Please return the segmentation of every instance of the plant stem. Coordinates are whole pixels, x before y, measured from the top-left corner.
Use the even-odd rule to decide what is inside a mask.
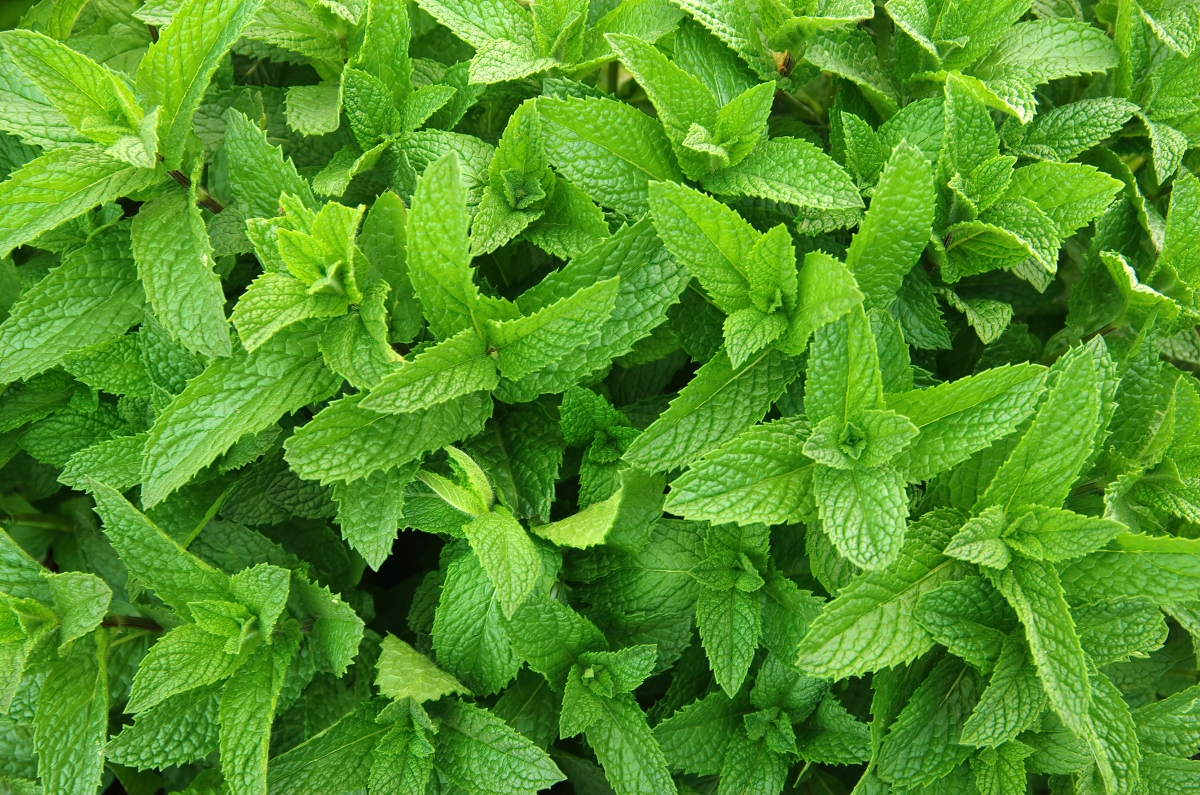
[[[155,620],[148,618],[121,615],[117,614],[107,614],[101,623],[101,626],[110,628],[121,627],[125,628],[142,629],[155,632],[159,632],[163,629]]]

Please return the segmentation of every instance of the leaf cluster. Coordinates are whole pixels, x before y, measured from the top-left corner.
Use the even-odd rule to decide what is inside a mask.
[[[216,795],[507,795],[538,792],[907,795],[1187,795],[1200,789],[1200,155],[1200,7],[1192,0],[540,0],[38,0],[0,40],[0,792]]]

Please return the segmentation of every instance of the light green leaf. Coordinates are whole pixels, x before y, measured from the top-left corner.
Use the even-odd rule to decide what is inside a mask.
[[[1063,583],[1073,597],[1095,601],[1120,595],[1145,596],[1163,604],[1193,599],[1196,587],[1200,582],[1200,562],[1195,556],[1200,553],[1200,544],[1191,539],[1130,534],[1120,534],[1115,540],[1114,549],[1098,551],[1065,567],[1061,574]]]
[[[150,649],[139,665],[126,709],[131,713],[146,712],[175,695],[216,683],[229,677],[249,656],[250,647],[245,647],[240,654],[230,654],[225,651],[227,638],[209,633],[193,624],[185,624],[163,635]],[[270,647],[262,646],[263,650],[270,652]]]
[[[225,298],[220,279],[214,271],[213,253],[200,211],[187,191],[171,190],[140,208],[131,226],[132,247],[148,303],[163,326],[188,349],[205,357],[229,356],[232,351],[224,310]]]
[[[149,47],[138,68],[136,85],[148,104],[158,106],[158,129],[159,149],[167,169],[177,169],[181,165],[187,138],[192,131],[192,118],[207,88],[209,81],[228,51],[259,10],[263,0],[184,0],[161,36]]]
[[[582,289],[571,296],[544,307],[532,315],[488,324],[487,339],[496,349],[496,363],[505,378],[516,380],[542,369],[573,351],[594,341],[600,334],[599,326],[611,315],[619,288],[620,277],[614,277]]]
[[[903,478],[890,467],[855,467],[848,470],[819,465],[813,473],[813,488],[822,525],[839,552],[856,565],[869,570],[884,569],[900,556],[904,540],[908,507]]]
[[[1082,345],[1063,356],[1051,372],[1057,378],[1025,434],[996,474],[977,504],[976,511],[995,504],[1010,510],[1033,504],[1057,507],[1065,500],[1080,469],[1091,453],[1092,441],[1101,421],[1099,385],[1092,352]]]
[[[921,596],[948,581],[961,577],[965,570],[963,564],[942,555],[941,551],[962,522],[961,514],[948,510],[938,510],[927,514],[909,528],[904,546],[897,560],[884,570],[863,573],[842,589],[813,623],[800,645],[799,666],[810,675],[831,678],[845,678],[911,661],[932,647],[934,641],[916,620],[915,610]]]
[[[1112,520],[1080,515],[1066,510],[1034,505],[1029,511],[1012,518],[1005,534],[1005,542],[1020,554],[1034,559],[1057,562],[1079,558],[1101,547],[1127,529],[1123,524]]]
[[[896,88],[880,66],[874,43],[864,30],[853,28],[839,27],[821,33],[809,40],[805,49],[805,59],[822,70],[854,82],[862,90],[863,94],[880,115],[886,118],[897,112],[899,98]]]
[[[533,795],[565,778],[546,754],[490,712],[457,700],[448,699],[431,706],[431,715],[440,720],[439,732],[436,736],[434,766],[454,783],[468,791],[522,795]]]
[[[376,684],[382,694],[395,700],[411,697],[417,703],[435,700],[451,694],[469,694],[468,690],[453,677],[437,668],[425,655],[419,653],[408,644],[389,633],[383,640],[379,661]]]
[[[835,161],[814,145],[801,139],[782,137],[763,142],[742,161],[706,179],[704,184],[707,189],[716,193],[757,197],[823,211],[860,209],[864,204],[850,176]]]
[[[612,313],[600,326],[600,336],[589,346],[517,382],[501,381],[497,396],[508,403],[530,401],[539,394],[560,392],[610,364],[613,358],[629,353],[637,342],[647,337],[666,320],[667,310],[676,303],[689,278],[685,267],[672,259],[656,236],[647,219],[621,230],[550,275],[520,296],[517,303],[523,313],[529,314],[573,295],[580,289],[614,277],[621,278]]]
[[[100,785],[104,762],[101,750],[107,732],[108,696],[106,656],[108,644],[106,635],[78,641],[67,656],[52,666],[42,686],[33,720],[34,742],[38,757],[38,777],[48,792],[95,792]]]
[[[841,318],[818,329],[810,346],[805,385],[805,407],[810,420],[814,423],[832,417],[842,424],[855,418],[864,410],[881,408],[883,404],[882,384],[874,338],[869,321],[862,309],[852,310]]]
[[[1088,712],[1091,700],[1087,659],[1082,648],[1056,572],[1041,562],[1016,558],[1009,569],[999,579],[998,586],[1021,620],[1040,677],[1052,708],[1066,726],[1086,738],[1089,731]]]
[[[487,344],[474,328],[466,328],[444,341],[427,348],[386,376],[361,401],[362,408],[373,412],[397,414],[420,411],[473,392],[489,391],[495,388],[498,382],[497,363],[489,354]]]
[[[49,151],[23,165],[0,184],[0,256],[6,256],[12,250],[32,241],[41,234],[101,204],[136,191],[152,183],[156,176],[154,170],[138,168],[109,156],[98,146],[72,146]]]
[[[217,683],[195,688],[174,695],[138,715],[133,724],[125,726],[104,748],[105,756],[112,762],[141,770],[186,764],[203,758],[218,748],[218,693],[221,685]]]
[[[142,499],[147,508],[157,504],[232,446],[243,434],[260,432],[285,414],[326,398],[334,392],[342,380],[325,368],[317,348],[318,334],[308,329],[278,333],[252,353],[238,352],[230,358],[214,360],[156,419],[146,443]]]
[[[378,759],[377,747],[385,734],[392,730],[392,724],[376,722],[374,718],[380,706],[376,703],[365,702],[324,730],[288,751],[271,759],[268,770],[268,787],[270,792],[324,792],[346,787],[366,788],[372,765],[373,751]]]
[[[561,175],[579,187],[600,204],[633,215],[645,212],[647,205],[647,184],[655,180],[678,182],[682,179],[667,137],[657,122],[629,105],[606,99],[562,99],[540,98],[537,105],[544,121],[543,132],[547,157]]]
[[[300,477],[319,480],[323,483],[342,481],[353,482],[376,471],[390,469],[418,459],[425,453],[479,433],[491,415],[492,401],[486,392],[474,392],[421,411],[404,414],[382,414],[360,408],[360,395],[347,396],[330,404],[285,442],[286,460]]]
[[[129,86],[114,73],[65,45],[41,33],[19,29],[6,32],[0,40],[10,56],[69,123],[83,134],[102,144],[112,144],[125,135],[136,135],[143,113]],[[152,169],[154,151],[141,153],[138,165]]]
[[[723,590],[701,587],[696,606],[696,618],[704,648],[717,682],[730,697],[736,694],[742,685],[757,648],[761,631],[761,597],[758,592],[747,593],[735,588]]]
[[[300,640],[300,630],[292,623],[270,646],[264,645],[232,676],[221,693],[218,715],[220,727],[219,746],[222,776],[231,788],[247,795],[267,795],[268,755],[272,723],[287,669],[296,653]]]
[[[91,480],[88,487],[96,503],[96,511],[103,521],[105,533],[120,556],[127,570],[153,590],[157,596],[183,616],[190,616],[189,602],[205,600],[229,601],[233,599],[227,576],[208,565],[187,551],[142,513],[135,508],[113,487]]]
[[[515,676],[521,662],[504,627],[504,619],[496,593],[486,572],[475,554],[469,553],[456,558],[447,568],[433,624],[433,645],[439,666],[454,676],[480,695],[498,692]]]
[[[298,197],[302,203],[311,208],[316,206],[316,200],[307,181],[300,176],[290,158],[285,160],[279,147],[270,144],[264,132],[241,112],[232,107],[225,115],[226,129],[223,145],[228,161],[230,191],[236,204],[246,218],[275,218],[279,213],[279,197],[285,193]]]
[[[82,572],[63,572],[49,576],[50,590],[62,623],[59,629],[60,652],[65,650],[66,644],[87,634],[99,627],[107,612],[112,598],[112,589],[98,576]]]
[[[104,231],[87,244],[65,256],[63,262],[11,307],[9,315],[0,326],[0,381],[9,382],[26,378],[58,365],[71,352],[121,335],[142,318],[144,298],[130,251],[127,230],[119,226]]]
[[[777,351],[769,350],[748,361],[742,368],[733,368],[725,354],[719,353],[702,367],[665,412],[638,437],[624,454],[625,461],[651,471],[663,471],[683,466],[705,454],[761,418],[772,403],[798,374],[796,361]]]
[[[919,685],[889,728],[876,757],[878,775],[896,787],[912,787],[925,786],[946,775],[970,755],[970,748],[959,744],[965,718],[976,705],[982,685],[979,675],[966,662],[946,654]]]
[[[417,468],[416,461],[385,471],[377,471],[365,478],[349,483],[334,483],[331,496],[338,504],[337,518],[343,537],[366,561],[373,571],[378,569],[390,553],[403,519],[403,510],[405,486],[413,477]]]
[[[611,698],[602,698],[597,718],[587,729],[586,736],[604,769],[606,778],[617,795],[635,795],[648,792],[674,795],[676,787],[669,773],[666,761],[646,721],[645,714],[630,693],[619,693]]]
[[[490,512],[478,516],[464,527],[467,537],[493,585],[504,616],[508,619],[531,592],[542,567],[540,556],[526,531],[504,506],[497,506]]]
[[[650,212],[657,234],[673,257],[687,268],[690,274],[698,280],[716,305],[728,314],[750,307],[749,292],[749,272],[751,252],[760,235],[734,211],[703,193],[673,182],[652,182],[649,187]]]
[[[1030,656],[1027,644],[1019,633],[1008,636],[1004,641],[990,679],[972,715],[964,724],[960,743],[979,747],[997,747],[1012,740],[1039,720],[1045,709],[1047,700],[1036,666]]]
[[[802,452],[808,428],[803,419],[782,419],[753,427],[695,462],[679,477],[673,480],[664,507],[667,511],[690,519],[720,523],[735,522],[740,525],[755,523],[780,524],[811,520],[815,512],[812,484],[815,463]]]
[[[923,481],[964,461],[973,453],[1015,430],[1033,412],[1042,393],[1046,375],[1045,369],[1037,365],[1019,364],[1000,367],[925,390],[915,390],[886,398],[888,408],[907,416],[922,432],[909,447],[892,463],[911,482]]]
[[[934,197],[931,168],[920,151],[905,142],[893,149],[873,195],[870,207],[851,243],[846,255],[846,266],[854,275],[859,288],[863,291],[867,307],[885,308],[893,301],[905,274],[912,266],[927,243],[933,217]]]
[[[471,260],[465,190],[461,180],[457,153],[452,151],[428,167],[419,182],[408,219],[408,264],[410,280],[432,331],[438,338],[445,339],[472,325],[474,314],[480,299],[478,289],[472,280]]]

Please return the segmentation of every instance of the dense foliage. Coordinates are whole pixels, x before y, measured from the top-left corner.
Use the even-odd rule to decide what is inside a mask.
[[[1200,157],[1200,5],[1173,0],[639,0],[41,0],[0,41],[0,683],[0,792],[280,795],[573,792],[912,795],[1168,795],[1200,792],[1200,419]]]

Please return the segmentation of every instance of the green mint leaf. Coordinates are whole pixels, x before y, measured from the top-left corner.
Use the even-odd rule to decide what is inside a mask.
[[[419,181],[408,223],[408,264],[410,280],[432,331],[440,338],[447,338],[472,325],[479,298],[478,289],[473,282],[470,261],[466,200],[456,153],[451,152],[432,164]]]
[[[614,792],[624,795],[651,791],[671,794],[677,791],[668,771],[667,763],[646,721],[645,714],[630,693],[617,693],[614,697],[599,699],[598,712],[586,732],[589,745],[594,749]]]
[[[474,392],[489,391],[496,387],[499,377],[496,361],[489,355],[487,342],[472,328],[467,328],[453,336],[422,351],[411,360],[403,362],[394,371],[383,377],[361,402],[363,409],[396,414],[420,411]]]
[[[528,401],[540,394],[562,391],[608,365],[615,358],[629,353],[637,342],[647,337],[666,320],[668,309],[677,302],[688,281],[687,269],[670,257],[648,221],[643,220],[618,232],[548,276],[518,298],[518,307],[526,315],[574,295],[580,289],[614,277],[621,279],[611,315],[600,325],[600,335],[589,346],[514,383],[502,380],[497,396],[506,401]]]
[[[1135,112],[1133,104],[1121,98],[1107,97],[1082,100],[1039,113],[1030,124],[1022,125],[1006,122],[1001,132],[1006,148],[1015,154],[1034,159],[1067,162],[1116,132]]]
[[[742,717],[748,709],[744,696],[739,700],[731,699],[722,691],[716,691],[686,706],[654,727],[654,736],[670,765],[674,769],[699,775],[712,775],[720,772],[720,763],[729,745],[742,723]]]
[[[437,699],[455,693],[470,694],[457,680],[440,670],[423,655],[393,635],[389,635],[384,639],[378,665],[379,670],[376,682],[381,694],[393,699],[412,698],[418,703]]]
[[[287,462],[302,477],[329,483],[340,481],[352,482],[375,472],[401,466],[420,458],[423,454],[479,433],[491,413],[492,399],[484,392],[474,392],[420,411],[404,414],[382,414],[359,407],[360,397],[356,395],[343,398],[330,404],[285,443]]]
[[[244,649],[240,654],[230,654],[225,651],[227,638],[209,633],[193,624],[185,624],[169,632],[154,644],[140,664],[134,680],[127,708],[131,712],[136,713],[150,710],[174,696],[224,680],[237,670],[249,655],[249,649]]]
[[[555,691],[560,691],[566,682],[568,672],[579,660],[581,654],[588,651],[602,650],[607,645],[604,637],[592,623],[575,611],[555,600],[545,598],[530,600],[516,610],[512,617],[508,634],[517,652],[531,669],[540,673]]]
[[[909,528],[906,541],[898,559],[887,569],[862,574],[841,591],[814,622],[800,644],[799,666],[813,676],[847,677],[913,660],[931,647],[933,641],[917,621],[916,608],[922,595],[959,576],[962,565],[940,553],[961,520],[953,511],[939,511],[927,515]]]
[[[738,54],[747,65],[761,76],[766,76],[775,71],[774,63],[762,40],[749,9],[742,0],[688,0],[679,4],[687,14],[705,27]]]
[[[470,791],[500,791],[532,795],[565,778],[545,753],[486,710],[452,699],[448,699],[431,706],[431,715],[441,721],[435,744],[434,766],[454,783]]]
[[[805,404],[810,420],[816,423],[831,417],[843,423],[853,419],[864,410],[881,408],[883,403],[882,386],[874,337],[865,312],[852,310],[849,314],[819,329],[810,346],[805,385]]]
[[[376,703],[365,702],[327,728],[288,751],[270,759],[268,771],[268,788],[271,792],[296,790],[317,791],[348,785],[366,786],[371,768],[372,755],[380,756],[382,739],[393,727],[374,721],[380,706]]]
[[[8,316],[0,326],[0,340],[4,343],[5,353],[0,356],[0,379],[11,381],[27,378],[61,363],[71,352],[121,335],[142,318],[144,297],[136,272],[126,230],[118,226],[104,231],[87,244],[67,255],[62,263],[12,305]]]
[[[135,508],[113,487],[91,480],[89,490],[96,502],[96,510],[103,521],[106,534],[121,557],[127,570],[155,591],[156,595],[183,616],[191,614],[187,603],[207,599],[223,601],[233,598],[228,578],[187,551],[142,513]]]
[[[976,705],[981,688],[980,677],[969,665],[947,654],[932,670],[897,716],[883,739],[877,759],[877,775],[894,786],[923,786],[944,776],[969,756],[969,748],[958,744],[966,717]]]
[[[44,786],[63,792],[92,791],[99,787],[103,766],[102,746],[107,730],[108,693],[106,659],[108,648],[108,636],[100,635],[77,641],[67,655],[52,666],[46,676],[33,721],[33,735],[38,757],[37,773]]]
[[[1005,637],[989,680],[972,715],[964,724],[960,742],[981,748],[998,747],[1012,740],[1039,720],[1047,704],[1046,692],[1039,679],[1037,667],[1032,658],[1027,644],[1019,632]]]
[[[365,478],[348,483],[334,483],[331,496],[338,504],[337,518],[343,536],[352,547],[361,554],[372,569],[377,570],[390,553],[402,522],[405,491],[404,487],[414,476],[417,468],[416,463],[411,463],[385,471],[376,471]]]
[[[143,112],[128,85],[114,73],[65,45],[43,34],[28,30],[13,30],[5,33],[3,40],[8,55],[75,129],[99,143],[107,145],[113,144],[126,135],[136,136]],[[154,151],[142,151],[135,165],[148,169],[154,166]]]
[[[1163,699],[1137,708],[1132,714],[1135,722],[1139,746],[1147,754],[1153,753],[1186,758],[1192,755],[1190,749],[1200,743],[1195,727],[1190,721],[1190,717],[1198,707],[1195,700],[1200,694],[1195,688],[1191,687]]]
[[[496,693],[516,675],[520,661],[502,625],[503,616],[495,591],[478,557],[472,552],[455,559],[447,569],[432,629],[433,643],[439,666],[477,693]]]
[[[229,181],[230,191],[237,206],[247,218],[272,218],[279,214],[280,196],[285,193],[298,197],[306,206],[313,207],[316,203],[307,181],[300,177],[291,159],[285,160],[280,149],[269,143],[264,132],[242,113],[232,107],[225,115],[226,129],[224,148],[229,164]]]
[[[1058,507],[1067,496],[1074,480],[1091,450],[1090,441],[1100,426],[1100,396],[1097,390],[1096,366],[1090,349],[1080,347],[1060,359],[1052,373],[1057,374],[1057,379],[1037,412],[1029,429],[997,473],[978,503],[979,508],[997,505],[1009,510],[1035,504]]]
[[[839,552],[860,567],[876,570],[885,568],[900,556],[906,528],[907,510],[903,478],[890,467],[855,466],[849,469],[839,469],[819,465],[813,472],[813,490],[821,522]]]
[[[142,498],[147,507],[156,504],[184,484],[247,433],[260,432],[283,415],[331,395],[342,379],[324,368],[317,346],[317,335],[306,329],[280,333],[251,353],[240,352],[229,358],[216,360],[159,414],[146,442]]]
[[[870,733],[867,726],[853,717],[832,694],[827,693],[817,706],[815,711],[805,723],[797,739],[798,750],[804,759],[828,764],[855,764],[870,758]],[[751,722],[747,716],[747,726]]]
[[[653,180],[678,181],[681,177],[667,137],[658,123],[627,105],[606,99],[561,99],[543,98],[538,100],[538,109],[544,122],[543,131],[546,155],[552,165],[601,205],[630,214],[645,212],[647,205],[647,184]]]
[[[903,143],[892,151],[871,200],[870,207],[847,252],[845,265],[853,273],[868,307],[885,308],[894,299],[905,274],[912,266],[928,241],[929,228],[933,219],[934,197],[928,163],[915,147]]]
[[[178,168],[182,161],[187,138],[192,130],[192,117],[221,61],[260,8],[263,0],[188,0],[181,4],[163,34],[150,47],[139,65],[136,78],[137,87],[149,105],[157,105],[159,150],[168,169]]]
[[[881,67],[870,37],[860,29],[840,27],[821,32],[808,43],[805,52],[805,59],[822,70],[854,82],[861,90],[865,98],[884,117],[890,116],[898,110],[899,95],[890,78]]]
[[[706,179],[705,187],[715,193],[749,196],[781,202],[822,211],[839,210],[853,212],[864,206],[861,198],[848,174],[831,158],[810,142],[794,138],[780,137],[761,143],[743,160]]]
[[[223,761],[222,774],[226,781],[240,791],[261,795],[267,792],[268,754],[272,722],[287,668],[296,652],[300,639],[299,628],[292,624],[269,646],[263,646],[236,671],[222,690],[218,712],[220,728],[219,749]]]
[[[1162,538],[1138,534],[1120,534],[1115,540],[1115,549],[1099,551],[1067,566],[1062,573],[1063,582],[1073,596],[1098,600],[1119,595],[1144,595],[1161,603],[1168,603],[1192,598],[1185,595],[1200,576],[1200,567],[1196,567],[1190,558],[1197,551],[1190,539]]]
[[[1001,656],[1009,632],[1015,627],[1016,619],[999,592],[985,578],[969,577],[962,580],[947,583],[921,597],[917,605],[916,616],[922,627],[950,651],[984,672],[990,672]]]
[[[225,297],[219,278],[213,269],[213,254],[200,212],[186,191],[171,191],[143,207],[131,227],[132,248],[148,303],[166,329],[188,349],[205,357],[228,356],[232,352],[224,310]]]
[[[508,619],[530,593],[541,570],[541,561],[537,550],[527,532],[504,506],[498,506],[491,511],[476,517],[464,527],[464,531],[494,587],[502,611]]]
[[[925,390],[917,390],[887,397],[888,408],[908,417],[921,431],[912,444],[895,459],[894,464],[910,481],[922,481],[965,460],[976,451],[1017,429],[1034,410],[1043,391],[1046,371],[1035,365],[1022,364],[997,368]]]
[[[815,511],[812,484],[814,462],[802,453],[808,426],[803,420],[785,419],[755,426],[695,462],[678,478],[673,481],[664,508],[689,519],[746,524],[761,522],[772,524],[811,519]]]
[[[676,260],[682,262],[703,287],[715,304],[729,315],[751,306],[749,272],[751,254],[760,236],[751,226],[733,211],[703,193],[672,182],[656,182],[650,184],[650,211],[658,236]]]
[[[739,368],[733,368],[726,354],[720,353],[702,367],[666,411],[635,440],[623,456],[626,462],[653,471],[663,471],[685,465],[713,449],[762,417],[769,406],[798,374],[795,361],[776,351],[766,351]]]
[[[1024,625],[1031,652],[1051,706],[1065,725],[1083,736],[1088,736],[1089,726],[1088,710],[1092,699],[1086,659],[1057,574],[1041,562],[1017,559],[999,579],[998,586]]]
[[[517,380],[536,372],[564,357],[572,350],[591,343],[598,336],[597,327],[612,314],[621,280],[615,277],[581,289],[573,295],[542,308],[532,315],[488,324],[486,335],[491,345],[496,349],[495,359],[501,374],[508,379]]]
[[[39,235],[83,214],[96,205],[145,187],[152,182],[154,171],[131,166],[105,154],[102,148],[89,146],[54,149],[26,163],[0,185],[0,208],[3,212],[3,219],[0,223],[0,250],[6,257],[8,252],[35,239]]]
[[[141,770],[172,765],[183,765],[203,758],[217,749],[219,728],[217,712],[218,708],[220,684],[210,684],[184,691],[165,699],[154,707],[139,714],[132,725],[127,726],[108,742],[104,750],[106,758],[116,763]]]
[[[112,598],[112,589],[97,575],[80,572],[64,572],[49,577],[50,590],[56,610],[61,616],[61,625],[59,629],[60,652],[65,652],[69,643],[90,633],[99,627],[107,612]]]

